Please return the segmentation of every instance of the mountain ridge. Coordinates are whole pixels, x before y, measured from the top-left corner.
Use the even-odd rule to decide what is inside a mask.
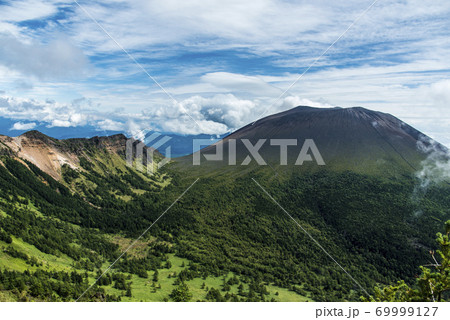
[[[394,116],[390,114],[371,110],[362,107],[342,108],[317,108],[306,106],[300,106],[260,119],[237,130],[215,143],[200,150],[200,154],[214,153],[217,146],[221,144],[224,149],[224,161],[205,164],[201,167],[213,169],[227,164],[225,160],[228,156],[229,140],[249,139],[253,144],[259,139],[296,139],[300,143],[306,139],[313,139],[324,159],[327,165],[359,171],[390,172],[394,166],[401,168],[392,173],[417,171],[426,156],[417,146],[419,142],[430,146],[432,139]],[[16,137],[0,136],[0,142],[18,156],[27,159],[56,179],[61,179],[61,166],[66,164],[75,169],[79,168],[79,155],[87,148],[98,148],[125,157],[127,137],[121,133],[108,136],[97,136],[90,138],[55,139],[36,130],[30,130]],[[279,147],[270,147],[266,144],[259,150],[270,166],[278,167]],[[172,160],[178,164],[189,167],[192,162],[193,154]],[[247,149],[238,143],[237,149],[238,163],[248,154]],[[296,161],[292,158],[298,154],[288,153],[291,164]],[[442,150],[447,149],[437,142],[435,145]],[[156,151],[158,158],[164,157]],[[138,141],[133,144],[134,151]]]
[[[12,137],[0,135],[1,148],[6,152],[18,158],[28,160],[42,170],[57,180],[61,180],[62,166],[67,165],[76,170],[81,170],[80,161],[81,157],[90,157],[90,153],[102,150],[112,155],[117,155],[125,159],[126,153],[126,143],[128,139],[124,134],[117,134],[109,136],[97,136],[90,138],[80,138],[56,139],[46,135],[36,130],[30,130],[16,137]],[[143,151],[145,156],[148,150],[152,150],[158,159],[162,158],[158,151],[148,147],[144,147]],[[135,155],[136,145],[140,142],[133,140],[132,149]]]

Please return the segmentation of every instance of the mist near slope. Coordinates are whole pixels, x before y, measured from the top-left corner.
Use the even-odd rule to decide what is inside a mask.
[[[431,186],[441,184],[446,182],[450,184],[450,150],[434,140],[427,137],[423,137],[418,141],[417,146],[418,150],[427,155],[426,159],[421,162],[421,169],[415,173],[415,177],[417,178],[418,182],[415,187],[412,196],[412,202],[417,205],[419,205],[421,201],[425,196]],[[413,214],[415,217],[419,217],[424,213],[419,207]]]
[[[421,162],[422,169],[416,173],[416,177],[419,179],[421,188],[427,189],[432,184],[438,184],[446,181],[450,181],[450,150],[433,140],[428,138],[424,138],[418,141],[418,149],[423,153],[427,154],[427,158]]]

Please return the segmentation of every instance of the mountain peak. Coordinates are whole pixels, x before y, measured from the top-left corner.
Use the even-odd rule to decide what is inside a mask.
[[[293,157],[289,163],[298,170],[302,167],[293,166],[298,155],[298,150],[307,139],[313,140],[327,165],[326,169],[351,170],[365,173],[398,174],[409,173],[418,169],[425,156],[417,147],[418,143],[426,136],[397,118],[389,114],[371,110],[362,107],[342,108],[317,108],[305,106],[301,106],[276,114],[268,116],[244,127],[229,135],[221,142],[224,146],[224,159],[227,159],[228,141],[235,140],[237,144],[237,151],[238,163],[248,156],[248,149],[240,142],[247,138],[254,145],[262,139],[266,141],[259,150],[260,154],[266,161],[275,165],[280,161],[280,152],[279,147],[272,147],[270,143],[271,139],[289,139],[298,143],[297,147],[291,147],[288,157]],[[213,154],[216,146],[208,146],[201,151],[205,154]],[[313,170],[318,168],[307,165],[302,168]]]
[[[37,130],[30,130],[32,131],[28,131],[20,135],[19,137],[25,137],[29,139],[41,140],[45,142],[51,141],[55,142],[58,140],[44,134]]]

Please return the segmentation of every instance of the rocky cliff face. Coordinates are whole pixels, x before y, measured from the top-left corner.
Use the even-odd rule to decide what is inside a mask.
[[[127,138],[122,134],[105,137],[95,137],[88,139],[76,139],[58,140],[45,135],[37,131],[29,131],[17,137],[0,136],[0,148],[2,154],[11,156],[29,161],[57,180],[61,180],[61,169],[63,165],[67,165],[76,170],[81,170],[80,165],[80,158],[83,157],[92,161],[93,156],[102,153],[105,155],[118,155],[125,160]]]

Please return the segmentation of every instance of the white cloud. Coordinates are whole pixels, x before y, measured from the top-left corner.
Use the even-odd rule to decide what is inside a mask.
[[[43,79],[49,79],[67,77],[71,77],[82,74],[83,70],[87,64],[87,60],[80,49],[76,47],[66,40],[59,38],[46,45],[42,45],[34,41],[29,43],[22,42],[15,37],[9,34],[0,33],[0,64],[5,66],[11,69],[16,70],[27,76],[34,76]]]
[[[104,1],[82,2],[83,6],[127,49],[147,50],[151,46],[151,54],[164,54],[170,56],[176,54],[177,49],[206,52],[216,50],[239,49],[262,55],[292,55],[306,57],[313,59],[340,35],[358,15],[370,5],[370,1],[351,0],[343,2],[318,1],[240,0],[223,1],[219,0],[202,1],[198,0],[185,1],[175,0],[135,0],[133,1]],[[419,39],[428,39],[432,36],[445,35],[448,28],[448,22],[446,18],[450,12],[450,3],[445,0],[426,1],[406,0],[377,3],[345,36],[330,53],[341,50],[343,46],[356,46],[372,42],[385,44],[391,41],[415,41]],[[76,15],[70,16],[74,37],[93,52],[121,51],[85,14],[81,9],[76,8]],[[408,52],[417,52],[411,46],[410,42]]]
[[[313,68],[293,87],[288,96],[272,106],[274,99],[296,79],[314,59],[328,47],[371,2],[356,0],[330,2],[322,1],[232,0],[228,1],[124,0],[81,1],[82,5],[181,102],[174,105],[123,53],[112,40],[71,1],[47,0],[20,0],[1,5],[0,29],[9,33],[0,35],[0,87],[10,95],[8,103],[14,105],[2,113],[21,120],[42,121],[50,125],[73,126],[94,123],[100,128],[118,128],[129,119],[139,126],[183,133],[199,133],[198,127],[183,111],[187,111],[209,133],[220,133],[252,122],[268,108],[266,115],[299,105],[326,106],[330,105],[351,106],[358,105],[394,114],[440,141],[450,143],[448,132],[450,89],[448,78],[450,47],[448,32],[450,25],[450,2],[446,0],[425,1],[413,0],[378,2],[318,63],[319,69]],[[82,71],[85,64],[81,49],[90,57],[92,65],[87,79],[67,78]],[[85,108],[66,102],[80,96],[90,97],[93,103]],[[45,18],[70,5],[74,9],[58,21]],[[29,19],[38,19],[46,27],[34,28],[26,25]],[[64,38],[48,43],[56,34],[64,34]],[[47,97],[59,102],[44,102]],[[120,107],[122,112],[111,112]],[[65,81],[52,82],[57,78]]]
[[[248,95],[265,96],[277,96],[281,94],[283,90],[272,85],[265,81],[259,77],[253,76],[248,76],[241,74],[232,73],[224,72],[217,72],[213,73],[208,73],[202,76],[201,79],[203,82],[211,84],[219,90],[225,89],[226,91]]]
[[[30,20],[35,20],[44,18],[54,14],[57,12],[57,7],[55,4],[51,4],[50,1],[28,0],[15,0],[8,3],[0,5],[0,10],[2,14],[0,21],[17,22],[25,21]]]
[[[160,124],[162,130],[168,132],[183,134],[188,134],[193,135],[202,133],[209,134],[222,134],[228,132],[228,128],[225,124],[209,120],[196,120],[197,125],[185,119],[170,119]]]
[[[440,108],[447,112],[448,115],[450,115],[450,80],[446,80],[440,81],[432,84],[429,88],[429,93],[430,99],[435,103],[433,104]]]
[[[182,100],[177,104],[166,105],[155,108],[149,108],[144,111],[144,115],[141,119],[145,118],[149,126],[154,127],[159,127],[160,130],[184,134],[198,134],[202,133],[211,134],[223,134],[235,130],[256,120],[264,113],[265,116],[282,111],[287,110],[300,105],[305,105],[317,107],[330,107],[330,105],[293,96],[289,96],[279,100],[272,104],[273,100],[241,99],[232,94],[220,94],[207,98],[197,95]],[[145,129],[145,120],[142,125],[139,129]]]
[[[127,48],[134,49],[141,49],[145,46],[152,45],[173,45],[192,46],[202,50],[204,40],[208,43],[208,48],[241,47],[251,45],[256,45],[261,48],[269,43],[272,49],[275,43],[281,43],[304,32],[313,31],[325,24],[333,17],[332,8],[314,6],[306,2],[291,3],[282,1],[268,0],[249,1],[231,0],[225,2],[218,0],[204,1],[196,0],[192,1],[160,0],[151,1],[141,0],[123,1],[117,4],[121,10],[111,10],[111,6],[102,1],[81,3],[85,9],[94,17]],[[107,39],[89,19],[81,9],[77,8],[77,15],[71,19],[76,22],[76,35],[79,40],[89,45],[92,50],[103,52],[118,51],[114,43]]]
[[[3,117],[13,119],[22,119],[32,121],[37,121],[47,123],[49,127],[55,126],[64,127],[71,127],[75,126],[86,125],[89,120],[95,120],[98,116],[81,109],[75,105],[70,105],[58,103],[50,100],[44,101],[38,101],[30,99],[24,99],[12,97],[0,97],[0,116]]]
[[[426,190],[429,186],[433,184],[437,184],[441,183],[445,181],[450,181],[450,153],[448,149],[444,149],[438,144],[434,141],[427,139],[421,139],[423,140],[418,142],[418,146],[419,150],[426,154],[427,154],[427,158],[421,163],[422,169],[416,173],[416,177],[420,180],[420,187],[422,192]]]
[[[105,119],[105,120],[98,121],[96,124],[97,126],[97,130],[100,131],[104,130],[105,131],[125,131],[125,127],[124,123],[123,123],[109,119]]]
[[[37,124],[33,122],[29,123],[17,122],[9,129],[12,130],[30,130],[36,127]]]

